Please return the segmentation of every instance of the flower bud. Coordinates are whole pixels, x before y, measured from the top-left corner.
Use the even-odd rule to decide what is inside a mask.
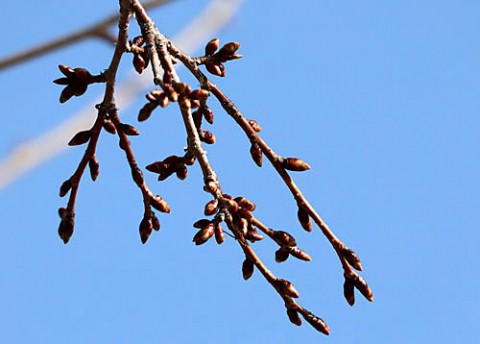
[[[152,212],[151,216],[152,226],[154,230],[159,231],[160,229],[160,222],[157,216]]]
[[[273,231],[272,236],[273,240],[274,240],[281,246],[295,246],[297,245],[296,241],[294,237],[288,233],[284,231]]]
[[[73,216],[71,216],[65,215],[63,219],[61,221],[59,226],[58,233],[61,239],[63,240],[64,244],[67,244],[71,237],[73,233],[74,229],[74,220]]]
[[[142,244],[145,244],[147,241],[152,232],[153,226],[151,219],[143,218],[141,222],[140,221],[139,231]]]
[[[261,167],[262,165],[262,151],[259,145],[255,142],[256,143],[252,143],[250,150],[250,155],[251,153],[252,158],[257,165],[257,166]]]
[[[307,232],[311,232],[312,230],[312,226],[309,214],[308,213],[306,210],[299,206],[297,214],[298,219],[303,229],[307,231]]]
[[[341,250],[341,253],[343,257],[347,260],[347,262],[357,270],[360,271],[362,271],[362,266],[360,260],[358,256],[354,251],[350,249],[345,247],[345,248]]]
[[[214,75],[218,76],[223,77],[226,75],[225,69],[222,63],[214,63],[210,61],[205,64],[207,71]]]
[[[181,180],[185,180],[187,176],[188,172],[188,171],[185,165],[181,165],[176,171],[175,173],[176,173],[177,178]]]
[[[292,298],[297,298],[300,296],[298,292],[291,282],[287,280],[283,279],[277,279],[275,282],[276,286],[280,289],[283,294]]]
[[[201,110],[202,110],[201,113],[205,119],[209,124],[213,124],[214,120],[214,116],[212,111],[210,108],[206,107],[202,107]]]
[[[189,94],[191,91],[191,87],[187,84],[183,82],[177,82],[172,85],[173,89],[178,93],[183,96]]]
[[[236,197],[235,200],[242,209],[249,211],[254,211],[256,208],[255,204],[249,200],[244,197]]]
[[[145,69],[147,64],[141,54],[135,53],[133,59],[133,65],[137,73],[142,74],[143,70]]]
[[[157,195],[150,197],[150,205],[161,212],[168,213],[170,213],[170,208],[167,202],[162,198],[158,195]]]
[[[71,189],[72,188],[72,184],[71,179],[66,179],[62,184],[60,188],[59,195],[60,197],[64,197]]]
[[[196,245],[200,245],[205,243],[207,241],[214,235],[215,229],[213,223],[209,223],[194,235],[193,241]]]
[[[304,251],[295,246],[296,247],[290,247],[288,248],[288,252],[293,256],[298,259],[306,261],[311,261],[311,257]]]
[[[194,229],[195,228],[202,228],[206,226],[210,223],[211,223],[211,221],[207,219],[201,219],[197,221],[193,224]]]
[[[253,119],[249,119],[248,122],[252,128],[255,132],[261,132],[262,129],[261,128],[259,124],[254,120]]]
[[[205,205],[204,213],[206,216],[210,216],[215,214],[218,210],[218,200],[216,199],[214,199],[210,201]]]
[[[116,128],[114,124],[109,120],[105,120],[103,123],[103,127],[108,133],[112,134],[116,134]]]
[[[126,135],[133,136],[137,136],[141,133],[133,126],[128,124],[122,123],[121,124],[120,122],[119,127]]]
[[[219,54],[226,55],[230,55],[236,52],[239,48],[240,47],[240,43],[236,42],[230,42],[228,43],[227,43],[220,49]]]
[[[139,112],[138,116],[137,118],[139,122],[145,121],[146,120],[150,117],[153,112],[153,111],[157,106],[157,104],[152,102],[149,102],[144,105]]]
[[[297,158],[284,158],[282,161],[282,165],[286,170],[295,171],[304,171],[310,169],[310,166],[305,162],[304,161]]]
[[[196,89],[189,94],[189,98],[196,100],[204,99],[208,97],[210,93],[208,90],[202,89]]]
[[[223,243],[225,239],[225,236],[222,228],[218,222],[215,226],[215,239],[216,241],[219,245]]]
[[[320,318],[316,316],[310,312],[308,312],[305,314],[302,313],[302,315],[307,322],[314,328],[318,331],[325,334],[325,335],[329,335],[329,328],[327,324]]]
[[[157,161],[155,162],[150,164],[145,167],[148,171],[155,173],[160,173],[164,172],[167,168],[166,164],[162,161]]]
[[[91,131],[89,130],[85,130],[87,131],[81,131],[74,135],[74,136],[68,143],[69,146],[73,146],[80,145],[86,143],[90,140],[91,135]]]
[[[251,261],[247,259],[245,259],[242,265],[242,272],[244,280],[248,280],[253,274],[254,270],[254,263]]]
[[[212,55],[218,50],[220,42],[218,38],[215,38],[210,41],[209,41],[205,47],[205,55],[210,56],[208,55]]]
[[[291,308],[288,308],[287,310],[287,314],[289,318],[290,322],[298,326],[299,326],[303,323],[302,322],[297,311]]]
[[[253,243],[257,241],[263,240],[264,236],[260,234],[254,226],[250,224],[247,232],[246,239]]]
[[[355,288],[357,288],[360,292],[368,301],[373,302],[373,293],[366,282],[361,276],[357,275],[355,279],[353,279],[353,281]]]
[[[350,306],[353,306],[355,302],[354,289],[354,284],[352,280],[347,278],[346,277],[344,283],[343,287],[344,291],[344,296]]]
[[[215,135],[212,132],[208,131],[202,131],[201,134],[200,139],[201,141],[206,143],[207,144],[214,144],[216,141]]]
[[[88,166],[89,165],[90,174],[92,181],[94,181],[98,178],[99,172],[99,164],[97,159],[95,155],[93,155],[89,160]]]
[[[287,260],[289,256],[289,252],[284,249],[281,246],[275,253],[275,260],[278,264],[279,263],[283,262]]]

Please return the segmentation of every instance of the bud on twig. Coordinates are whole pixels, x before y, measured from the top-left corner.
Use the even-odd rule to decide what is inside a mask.
[[[157,195],[150,197],[150,205],[161,212],[168,213],[170,213],[170,208],[167,202],[162,198],[158,195]]]
[[[98,178],[99,172],[99,164],[97,159],[95,155],[93,155],[89,160],[89,166],[90,174],[92,181],[94,181]]]
[[[289,252],[285,250],[285,249],[281,247],[275,253],[275,260],[278,264],[279,263],[283,262],[287,260],[289,256]]]
[[[72,184],[71,179],[66,179],[62,184],[60,188],[59,195],[60,197],[64,197],[71,189],[72,188]]]
[[[373,302],[373,293],[366,282],[361,276],[357,275],[356,274],[356,278],[353,279],[353,282],[356,289],[360,291],[360,292],[368,301]]]
[[[143,218],[141,222],[140,221],[139,231],[142,244],[145,244],[147,241],[152,232],[153,226],[151,219]]]
[[[259,145],[255,142],[251,144],[250,153],[252,157],[252,158],[257,165],[257,166],[261,167],[262,165],[262,151]]]
[[[69,146],[72,146],[81,145],[88,142],[89,141],[91,136],[91,131],[89,130],[85,130],[87,131],[81,131],[76,134],[68,143]]]
[[[344,296],[350,306],[353,306],[355,302],[354,289],[354,284],[352,280],[347,278],[346,277],[344,283],[343,287],[344,291]]]
[[[287,310],[287,314],[289,318],[290,322],[298,326],[299,326],[303,323],[302,322],[297,311],[291,308],[288,308]]]
[[[312,226],[310,217],[307,211],[305,210],[300,206],[298,208],[297,216],[300,223],[303,229],[307,231],[307,232],[311,232],[312,230]]]
[[[306,261],[311,261],[311,258],[306,252],[299,248],[295,246],[296,247],[290,247],[288,248],[288,252],[293,256],[298,259]]]
[[[273,240],[274,240],[281,246],[295,246],[297,245],[296,241],[294,237],[288,233],[284,231],[273,231],[272,236]]]
[[[323,333],[327,335],[329,335],[329,328],[327,324],[320,318],[316,316],[310,312],[308,312],[305,314],[302,313],[302,315],[307,322],[314,328],[318,331]]]
[[[159,231],[160,229],[160,222],[157,216],[152,212],[151,216],[152,226],[154,230]]]
[[[205,205],[204,213],[206,216],[210,216],[216,213],[218,209],[218,200],[216,199],[214,199],[210,201]]]
[[[220,42],[218,38],[215,38],[208,42],[205,48],[205,55],[209,56],[212,55],[218,50]]]
[[[281,163],[283,167],[287,170],[294,171],[304,171],[310,169],[310,166],[305,162],[304,161],[297,158],[284,158]]]
[[[283,294],[292,298],[297,298],[300,296],[298,292],[291,282],[287,280],[283,279],[277,279],[275,282],[276,285],[280,290]]]
[[[342,256],[347,260],[347,262],[357,270],[360,271],[362,271],[362,266],[359,258],[357,254],[352,250],[348,248],[344,248],[341,252]]]
[[[133,136],[137,136],[141,133],[133,126],[128,124],[122,123],[121,124],[120,122],[119,127],[126,135]]]
[[[240,207],[244,210],[250,211],[254,211],[256,208],[255,204],[246,198],[244,197],[236,197],[235,200]]]
[[[254,120],[253,119],[249,119],[248,122],[252,128],[255,132],[261,132],[262,129],[261,128],[259,124]]]
[[[225,239],[225,236],[222,228],[218,222],[215,226],[215,239],[216,241],[219,245],[223,243]]]
[[[58,233],[61,239],[63,240],[64,244],[67,244],[71,237],[73,233],[74,229],[74,219],[72,215],[69,216],[64,214],[59,226]]]
[[[254,263],[251,261],[247,259],[245,259],[242,265],[242,272],[244,280],[248,280],[253,274],[254,270]]]
[[[196,233],[193,239],[193,243],[194,241],[196,245],[201,245],[205,243],[207,241],[214,235],[215,229],[213,223],[209,222],[209,223]]]

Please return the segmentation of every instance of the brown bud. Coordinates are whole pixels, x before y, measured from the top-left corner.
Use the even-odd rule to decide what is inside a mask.
[[[169,100],[173,102],[177,102],[179,97],[179,95],[176,91],[172,90],[170,90],[168,94],[168,96]]]
[[[157,105],[158,104],[163,108],[164,108],[169,105],[170,100],[166,94],[164,93],[162,93],[159,97],[157,101]]]
[[[252,143],[250,150],[250,155],[251,153],[252,158],[257,165],[257,166],[261,167],[262,165],[262,151],[260,147],[257,143]]]
[[[281,291],[283,293],[287,296],[294,298],[298,298],[300,296],[298,292],[291,282],[287,280],[283,279],[277,279],[275,282],[276,285]]]
[[[272,236],[273,240],[274,240],[281,246],[295,246],[297,245],[296,241],[294,237],[288,233],[284,231],[273,231]]]
[[[143,70],[146,68],[147,64],[141,54],[137,53],[138,54],[134,54],[133,61],[133,65],[137,73],[142,74]]]
[[[301,260],[307,261],[311,261],[311,257],[304,251],[295,246],[296,247],[290,247],[288,248],[288,252],[293,256]]]
[[[66,65],[60,64],[58,67],[62,74],[63,74],[68,77],[73,77],[75,74],[74,70],[70,67]]]
[[[137,186],[141,187],[143,185],[144,181],[143,175],[142,171],[138,168],[132,168],[131,171],[133,180],[134,180],[137,185]]]
[[[218,76],[223,77],[226,75],[225,68],[222,63],[214,63],[210,61],[205,64],[207,71],[214,75]]]
[[[139,47],[143,45],[144,44],[144,40],[143,36],[139,35],[139,36],[134,37],[132,41],[133,44]]]
[[[289,256],[289,252],[283,248],[281,246],[275,253],[275,260],[278,264],[279,263],[283,262],[287,260]]]
[[[209,41],[205,47],[205,55],[210,56],[208,55],[212,55],[218,50],[220,42],[218,38],[215,38],[210,41]]]
[[[157,161],[146,166],[145,168],[149,171],[155,173],[161,173],[165,171],[167,167],[165,163],[162,161]]]
[[[150,205],[161,212],[168,213],[170,213],[170,208],[167,202],[162,198],[158,195],[157,195],[150,197]]]
[[[237,217],[236,226],[237,229],[241,232],[243,236],[246,236],[248,232],[248,222],[246,219],[239,217]]]
[[[307,231],[307,232],[311,232],[312,230],[312,226],[309,214],[308,213],[308,212],[301,207],[299,206],[297,214],[298,219],[303,229]]]
[[[347,262],[357,270],[360,271],[362,271],[362,266],[360,260],[358,256],[354,251],[350,249],[345,247],[341,252],[342,256],[347,260]]]
[[[202,228],[206,226],[210,223],[211,223],[211,221],[207,219],[201,219],[197,221],[193,224],[194,229],[195,228]]]
[[[218,200],[216,199],[214,199],[210,201],[205,205],[204,213],[206,216],[210,216],[216,213],[218,209]]]
[[[208,90],[202,89],[197,89],[193,91],[188,96],[192,99],[198,100],[203,99],[208,97],[210,93],[209,92]]]
[[[286,170],[295,171],[304,171],[310,169],[310,166],[305,162],[304,161],[297,158],[284,158],[282,161],[282,165]]]
[[[91,131],[89,130],[85,130],[87,131],[81,131],[74,135],[74,136],[68,143],[69,146],[73,146],[80,145],[86,143],[90,140],[91,135]]]
[[[75,76],[79,83],[87,83],[91,81],[92,76],[88,70],[84,68],[78,68],[78,67],[73,69]]]
[[[244,280],[248,280],[253,274],[254,270],[254,263],[251,261],[247,259],[245,259],[242,265],[242,272]]]
[[[227,43],[220,49],[219,54],[230,55],[234,53],[239,49],[240,45],[240,43],[236,42],[231,42]]]
[[[298,326],[299,326],[303,323],[302,322],[297,311],[291,308],[288,308],[287,310],[287,314],[289,318],[290,322]]]
[[[262,129],[261,128],[259,124],[254,120],[253,119],[249,119],[248,122],[252,128],[255,132],[261,132]]]
[[[60,189],[59,193],[60,197],[64,197],[71,189],[72,188],[72,184],[71,179],[68,179],[64,181],[61,186]]]
[[[159,231],[160,229],[160,222],[157,216],[152,212],[151,216],[152,226],[154,230]]]
[[[191,91],[191,87],[187,84],[183,82],[177,82],[172,85],[173,89],[178,93],[183,96],[189,94]]]
[[[141,133],[133,126],[128,124],[122,123],[121,124],[120,122],[119,127],[126,135],[133,136],[137,136]]]
[[[193,241],[196,245],[200,245],[205,243],[207,241],[214,235],[215,229],[213,223],[209,223],[194,235]]]
[[[200,107],[201,105],[201,104],[200,100],[191,99],[190,101],[191,103],[191,107],[192,109],[196,109]]]
[[[325,335],[329,335],[329,328],[327,324],[320,318],[316,316],[310,312],[308,312],[305,314],[302,313],[302,315],[307,322],[314,328],[318,331],[325,334]]]
[[[175,172],[178,179],[182,180],[186,179],[188,172],[188,171],[185,165],[181,165]]]
[[[222,228],[218,222],[215,226],[215,239],[216,241],[219,245],[223,243],[225,239],[225,236]]]
[[[235,200],[231,199],[226,199],[225,201],[225,205],[228,210],[233,214],[237,213],[239,209],[238,203]]]
[[[143,218],[141,222],[140,221],[139,231],[142,244],[145,244],[147,241],[152,232],[153,226],[151,219]]]
[[[108,133],[112,134],[116,134],[116,128],[114,124],[109,120],[105,120],[103,123],[103,127]]]
[[[140,122],[147,120],[151,115],[153,111],[157,106],[157,104],[152,102],[149,102],[144,105],[139,112],[137,119]]]
[[[60,96],[59,100],[62,104],[64,103],[74,96],[76,92],[75,87],[71,85],[69,85],[63,89]]]
[[[67,213],[67,209],[63,207],[60,207],[58,210],[58,214],[60,218],[60,219],[64,219]]]
[[[58,233],[61,239],[63,240],[64,244],[67,244],[71,237],[73,233],[74,229],[74,220],[73,216],[64,216],[64,217],[61,221],[59,226]]]
[[[99,172],[99,164],[97,159],[95,155],[93,155],[89,160],[88,166],[89,165],[90,174],[92,181],[94,181],[98,178]]]
[[[209,182],[208,180],[204,188],[205,190],[206,191],[213,194],[218,190],[218,186],[217,183],[211,180]]]
[[[373,293],[372,291],[366,282],[361,276],[357,275],[353,280],[354,285],[360,292],[368,301],[373,302]]]
[[[249,225],[246,237],[249,241],[253,243],[257,241],[263,240],[263,235],[261,235],[253,225]]]
[[[202,131],[202,135],[200,137],[201,141],[206,143],[209,144],[214,144],[216,141],[215,135],[211,132],[209,131]]]
[[[191,102],[189,98],[183,97],[185,98],[181,98],[179,101],[180,108],[183,110],[187,110],[191,109]]]
[[[344,291],[344,296],[350,306],[353,306],[355,302],[354,289],[354,284],[352,280],[347,278],[346,277],[344,283],[343,287]]]
[[[214,122],[214,117],[213,113],[211,109],[207,107],[202,107],[201,110],[202,110],[201,113],[205,119],[209,124],[213,124]]]
[[[254,211],[256,208],[255,204],[249,200],[244,197],[236,197],[235,200],[242,209],[249,211]]]

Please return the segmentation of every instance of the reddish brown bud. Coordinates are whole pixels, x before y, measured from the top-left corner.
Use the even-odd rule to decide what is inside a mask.
[[[347,278],[346,277],[344,283],[343,287],[344,291],[344,296],[350,306],[353,306],[355,302],[354,289],[354,284],[352,280]]]
[[[74,75],[77,80],[77,82],[82,83],[87,83],[90,81],[91,81],[92,76],[88,70],[84,68],[78,68],[78,67],[73,69],[75,75]]]
[[[71,189],[72,187],[72,183],[70,179],[68,179],[64,181],[61,186],[60,189],[59,193],[60,197],[64,197]]]
[[[288,252],[293,256],[301,260],[307,261],[311,261],[311,257],[304,251],[295,246],[296,247],[290,247],[288,248]]]
[[[60,218],[60,219],[64,219],[67,213],[67,209],[63,207],[60,207],[58,210],[58,214]]]
[[[201,141],[206,143],[209,144],[214,144],[216,141],[215,135],[212,132],[208,131],[202,131],[201,134],[202,134],[200,137]]]
[[[244,280],[248,280],[253,274],[254,270],[254,263],[251,261],[247,259],[245,259],[242,265],[242,272]]]
[[[170,208],[167,202],[162,198],[158,195],[157,195],[150,197],[150,205],[161,212],[168,213],[170,213]]]
[[[279,248],[275,253],[275,260],[278,264],[279,263],[283,262],[287,260],[289,256],[289,252],[283,248]]]
[[[262,165],[262,151],[260,147],[257,143],[252,143],[250,150],[250,155],[251,153],[252,158],[257,165],[257,166],[261,167]]]
[[[254,211],[256,208],[255,204],[249,200],[244,197],[236,197],[235,200],[242,209],[249,211]]]
[[[209,222],[209,223],[194,235],[193,241],[196,245],[200,245],[205,243],[207,241],[214,235],[215,229],[213,223]]]
[[[66,65],[60,64],[58,67],[62,74],[63,74],[68,77],[70,77],[74,76],[75,72],[74,71],[72,68]]]
[[[80,145],[86,143],[90,140],[91,135],[91,131],[89,130],[85,130],[87,131],[81,131],[74,135],[74,136],[68,143],[69,146],[73,146]]]
[[[141,74],[146,67],[147,65],[146,61],[144,59],[141,54],[137,53],[135,53],[133,59],[133,65],[136,71],[140,74]]]
[[[109,120],[105,120],[103,123],[103,127],[108,133],[112,134],[116,134],[116,128],[114,124]]]
[[[188,171],[185,165],[181,165],[175,172],[178,179],[182,180],[186,179],[188,172]]]
[[[153,111],[157,106],[157,104],[152,102],[149,102],[143,106],[139,112],[139,113],[137,118],[139,122],[147,120],[151,115]]]
[[[183,82],[177,82],[172,85],[173,89],[178,93],[183,96],[189,94],[191,91],[191,87],[187,84]]]
[[[231,42],[227,43],[220,49],[219,54],[230,55],[234,53],[239,49],[240,45],[240,43],[236,42]]]
[[[198,100],[203,99],[208,97],[210,93],[208,90],[202,89],[196,89],[189,94],[189,97],[192,99]]]
[[[215,239],[216,241],[219,245],[223,243],[225,239],[225,236],[222,228],[218,222],[215,226]]]
[[[225,204],[226,208],[233,214],[237,213],[239,209],[238,203],[234,200],[232,199],[226,199]]]
[[[341,252],[342,256],[347,260],[347,262],[357,270],[360,271],[362,271],[362,266],[359,258],[356,253],[352,250],[348,248],[344,248]]]
[[[124,132],[127,135],[132,136],[136,136],[140,135],[140,132],[133,126],[128,124],[122,123],[121,124],[120,122],[119,127],[123,133]]]
[[[145,244],[147,241],[152,232],[153,226],[151,219],[143,218],[141,222],[140,221],[139,231],[142,244]]]
[[[218,76],[223,77],[226,75],[225,68],[223,65],[224,64],[218,63],[209,62],[205,64],[207,71],[214,75]]]
[[[299,326],[303,323],[302,322],[297,311],[293,309],[289,308],[288,310],[287,308],[287,314],[289,318],[290,322],[298,326]]]
[[[353,281],[355,288],[357,288],[360,292],[368,301],[373,302],[373,293],[372,291],[366,282],[361,276],[357,275],[356,274],[356,278],[353,279]]]
[[[94,181],[98,178],[99,172],[99,164],[97,159],[95,155],[93,155],[89,160],[89,166],[90,174],[92,181]]]
[[[131,171],[133,180],[134,180],[137,185],[137,186],[141,187],[143,185],[144,181],[143,175],[142,171],[138,168],[132,168]]]
[[[297,158],[284,158],[282,161],[282,165],[286,170],[295,171],[304,171],[310,169],[310,166],[305,162],[304,161]]]
[[[273,240],[274,240],[281,246],[295,246],[297,245],[296,241],[294,237],[288,233],[284,231],[273,231],[272,236]]]
[[[192,108],[190,99],[185,97],[183,99],[182,97],[179,101],[180,108],[183,110],[188,110]]]
[[[204,213],[206,216],[210,216],[216,213],[218,209],[218,200],[216,199],[214,199],[210,201],[205,205]]]
[[[201,219],[197,221],[193,224],[194,229],[195,228],[202,228],[206,226],[210,223],[211,223],[211,221],[207,219]]]
[[[312,226],[309,214],[308,213],[308,212],[301,207],[299,206],[297,214],[298,219],[303,229],[307,231],[307,232],[311,232],[312,230]]]
[[[177,102],[179,97],[179,95],[176,91],[172,90],[170,90],[168,96],[169,100],[173,102]]]
[[[170,101],[168,97],[165,93],[162,93],[158,98],[157,103],[163,108],[164,108],[168,105]]]
[[[205,47],[205,55],[212,55],[218,50],[220,42],[218,38],[215,38],[210,41],[209,41]]]
[[[211,180],[207,182],[204,189],[208,192],[212,194],[213,194],[218,190],[218,186],[217,183]]]
[[[61,221],[59,226],[58,233],[61,239],[63,240],[64,244],[67,244],[71,237],[73,233],[74,229],[74,220],[73,216],[68,216],[64,214],[64,218]]]
[[[213,113],[210,108],[206,107],[204,107],[200,110],[202,110],[201,114],[202,113],[205,119],[209,124],[213,124],[214,120],[214,116]]]
[[[59,101],[63,104],[75,95],[75,88],[71,85],[69,85],[63,89],[60,96]]]
[[[283,279],[278,279],[274,282],[281,291],[283,293],[287,296],[294,298],[298,298],[300,296],[298,292],[291,282],[287,280]]]
[[[318,331],[325,334],[325,335],[329,335],[329,328],[327,324],[320,318],[316,316],[310,312],[308,312],[305,314],[302,313],[302,315],[307,322],[314,328]]]
[[[144,44],[144,40],[143,36],[139,35],[139,36],[134,37],[132,41],[133,44],[139,47],[143,45]]]
[[[259,124],[254,120],[253,119],[249,119],[248,122],[252,128],[255,132],[261,132],[262,129],[261,128]]]
[[[166,164],[162,161],[157,161],[146,166],[145,168],[149,171],[155,173],[161,173],[165,171],[166,169]]]
[[[159,231],[160,229],[160,222],[157,216],[152,212],[151,216],[152,226],[154,230]]]
[[[249,241],[253,243],[257,241],[263,240],[263,235],[261,235],[253,225],[249,225],[246,237]]]
[[[248,222],[246,219],[242,218],[237,218],[236,225],[237,230],[238,230],[243,234],[241,235],[246,236],[248,232]]]

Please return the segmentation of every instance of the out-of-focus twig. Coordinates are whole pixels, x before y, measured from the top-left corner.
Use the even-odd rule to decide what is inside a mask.
[[[45,54],[75,43],[88,38],[98,38],[103,39],[109,42],[115,41],[115,38],[108,31],[110,27],[118,21],[118,14],[116,13],[107,18],[80,30],[28,49],[24,51],[0,59],[0,72],[2,70],[27,61]],[[174,0],[151,0],[146,2],[142,5],[147,9],[171,2]]]
[[[19,177],[58,154],[67,148],[67,143],[76,132],[90,126],[95,117],[95,113],[91,109],[102,100],[97,98],[93,103],[87,104],[83,109],[42,136],[18,146],[8,155],[0,161],[0,191]],[[186,51],[191,53],[216,32],[228,23],[237,11],[243,0],[213,0],[195,19],[178,34],[174,41]],[[145,73],[141,75],[136,74],[117,86],[116,95],[116,103],[119,108],[126,109],[147,88],[151,86],[151,81],[148,75]]]

